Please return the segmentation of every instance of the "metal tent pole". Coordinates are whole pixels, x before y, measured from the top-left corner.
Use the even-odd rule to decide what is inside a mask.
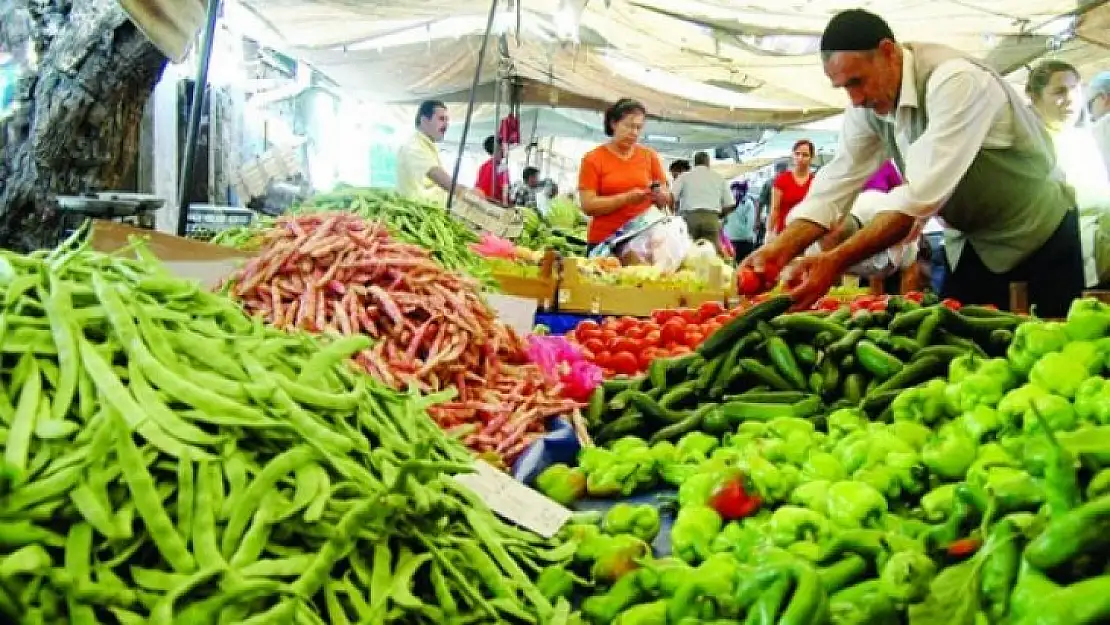
[[[199,64],[194,84],[192,105],[189,117],[185,144],[182,156],[179,182],[177,235],[184,236],[187,230],[190,191],[194,175],[194,168],[200,123],[207,92],[208,75],[220,0],[208,0],[207,4],[206,25],[201,46]]]
[[[498,0],[491,0],[490,8],[485,31],[482,38],[467,108],[462,134],[460,141],[458,155],[454,165],[447,203],[448,210],[452,207],[463,155],[466,145],[474,108],[477,90],[481,77],[485,54],[495,18]]]
[[[500,66],[500,59],[499,59],[497,76],[495,81],[494,112],[494,154],[492,155],[495,159],[493,176],[494,184],[494,196],[499,200],[506,200],[502,195],[502,191],[499,185],[499,170],[501,163],[499,149],[502,144],[502,139],[500,136],[500,111],[502,95],[502,84]],[[503,42],[505,37],[503,33],[501,37]]]

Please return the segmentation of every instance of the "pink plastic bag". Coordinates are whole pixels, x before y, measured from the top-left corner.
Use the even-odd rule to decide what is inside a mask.
[[[603,379],[602,369],[585,358],[579,347],[560,336],[537,336],[533,335],[528,338],[527,354],[530,360],[540,368],[549,383],[562,385],[562,394],[570,399],[585,402]]]
[[[719,234],[719,238],[720,246],[726,257],[726,258],[731,259],[735,258],[735,251],[730,240],[725,236],[723,229]]]
[[[483,233],[479,242],[470,246],[472,250],[483,257],[492,258],[502,258],[513,260],[516,258],[516,247],[513,242],[489,233]]]

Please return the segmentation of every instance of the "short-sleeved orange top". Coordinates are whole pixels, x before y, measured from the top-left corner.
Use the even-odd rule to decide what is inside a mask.
[[[591,190],[601,197],[612,196],[635,189],[648,189],[653,182],[663,183],[665,179],[660,161],[656,153],[648,147],[636,145],[629,159],[623,159],[603,145],[590,151],[582,159],[579,176],[579,190]],[[600,243],[610,236],[631,219],[641,214],[653,205],[650,198],[638,204],[624,206],[610,214],[592,217],[588,225],[587,239],[592,244]]]

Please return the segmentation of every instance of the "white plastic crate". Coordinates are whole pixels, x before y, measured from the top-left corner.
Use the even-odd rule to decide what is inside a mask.
[[[522,215],[517,210],[510,208],[505,208],[474,198],[457,198],[452,204],[452,212],[455,216],[475,230],[482,232],[488,232],[496,236],[508,239],[518,238],[523,232],[524,223]]]

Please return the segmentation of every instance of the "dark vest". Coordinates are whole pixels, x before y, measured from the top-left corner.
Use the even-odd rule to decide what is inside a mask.
[[[990,72],[1006,92],[1013,114],[1013,145],[1004,149],[981,148],[965,175],[939,213],[947,225],[946,236],[947,258],[954,269],[965,243],[970,244],[991,271],[1003,273],[1013,268],[1043,245],[1055,231],[1074,202],[1058,168],[1050,136],[1035,115],[1006,81],[990,68],[954,49],[937,44],[905,44],[912,55],[915,82],[919,99],[917,108],[913,110],[908,138],[911,143],[920,137],[927,125],[926,93],[929,77],[938,66],[949,60],[964,59]],[[905,173],[904,161],[897,144],[895,125],[868,111],[868,124],[882,138],[888,154]]]

